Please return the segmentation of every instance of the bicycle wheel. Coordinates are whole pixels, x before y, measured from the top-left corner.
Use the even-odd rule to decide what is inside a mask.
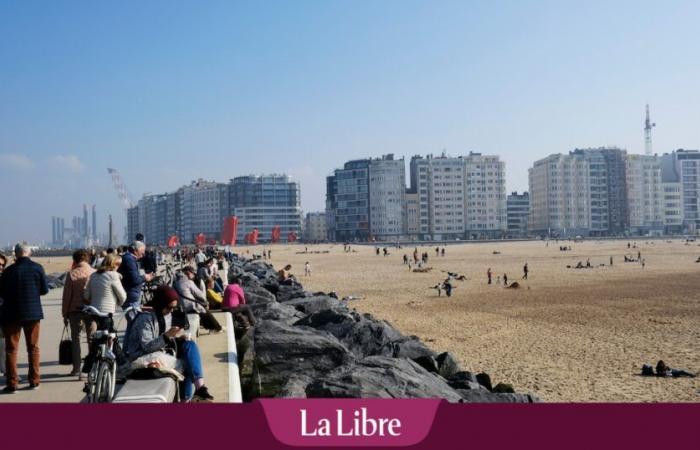
[[[91,369],[88,374],[86,383],[84,391],[86,392],[87,400],[90,403],[97,403],[96,396],[96,383],[98,375],[98,371],[99,361],[94,361]]]
[[[96,383],[95,394],[95,403],[106,403],[111,402],[114,394],[114,363],[104,360],[100,362]]]

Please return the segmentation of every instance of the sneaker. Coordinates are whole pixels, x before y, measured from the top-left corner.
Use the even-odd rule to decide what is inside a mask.
[[[193,396],[193,401],[198,402],[196,401],[203,402],[210,402],[214,400],[214,397],[210,395],[206,386],[203,386],[198,389],[195,392]]]
[[[16,387],[6,386],[2,391],[3,394],[15,394],[17,393],[17,389]]]
[[[39,384],[30,383],[28,388],[26,389],[31,390],[37,390],[41,387],[40,386]]]

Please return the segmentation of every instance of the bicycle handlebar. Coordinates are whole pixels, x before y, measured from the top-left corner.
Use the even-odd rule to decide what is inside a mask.
[[[93,306],[89,305],[85,305],[82,309],[82,312],[100,317],[106,318],[111,316],[111,314],[107,313],[103,313],[101,312]]]

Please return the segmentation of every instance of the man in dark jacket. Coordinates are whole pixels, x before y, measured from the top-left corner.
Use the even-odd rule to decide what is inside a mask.
[[[40,322],[44,317],[40,297],[48,293],[48,287],[46,277],[42,266],[30,260],[31,250],[27,245],[18,244],[15,248],[16,262],[5,270],[0,280],[0,296],[4,300],[0,314],[0,325],[5,336],[6,352],[6,374],[7,382],[3,393],[16,393],[18,381],[17,366],[17,356],[21,332],[24,331],[28,356],[30,389],[38,389],[40,382],[40,357],[39,346]]]
[[[138,261],[144,257],[146,248],[144,243],[140,241],[134,241],[127,252],[123,255],[121,264],[118,271],[122,276],[122,284],[127,294],[126,300],[122,306],[123,309],[139,304],[144,282],[152,281],[154,274],[149,274],[141,275]]]

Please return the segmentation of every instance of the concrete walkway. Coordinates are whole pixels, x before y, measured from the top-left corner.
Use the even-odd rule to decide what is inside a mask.
[[[8,395],[0,395],[0,403],[77,403],[82,401],[84,397],[83,389],[85,381],[78,381],[77,377],[69,377],[72,366],[62,366],[58,364],[58,349],[63,329],[63,321],[61,315],[61,305],[62,289],[55,289],[42,299],[45,319],[41,323],[40,340],[41,362],[41,388],[35,391],[27,390],[27,358],[24,337],[21,338],[18,365],[20,376],[20,385],[16,394]],[[197,341],[202,355],[206,383],[216,402],[228,402],[228,349],[226,333],[210,334],[205,330],[201,330]],[[119,312],[114,319],[122,332],[126,324]],[[217,318],[222,325],[226,327],[226,320],[223,313],[216,313]],[[82,358],[87,354],[87,344],[83,335]],[[6,380],[2,377],[0,387],[4,387]]]

